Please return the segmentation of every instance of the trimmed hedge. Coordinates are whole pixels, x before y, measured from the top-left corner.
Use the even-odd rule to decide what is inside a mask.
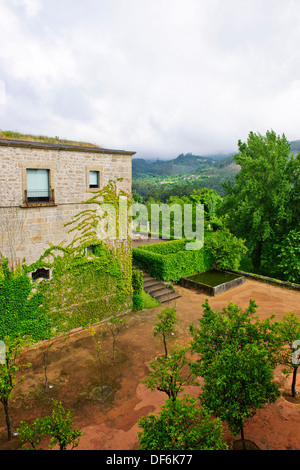
[[[153,244],[145,245],[132,249],[134,262],[145,269],[149,274],[158,279],[168,281],[166,280],[177,282],[182,277],[193,274],[199,271],[203,271],[211,269],[214,261],[211,252],[205,247],[199,250],[185,250],[186,240],[176,240]]]

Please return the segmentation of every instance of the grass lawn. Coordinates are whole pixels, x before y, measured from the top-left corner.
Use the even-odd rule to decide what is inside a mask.
[[[144,301],[144,307],[145,309],[150,308],[154,308],[160,306],[161,304],[160,302],[156,300],[149,294],[144,291],[142,293],[142,297]]]

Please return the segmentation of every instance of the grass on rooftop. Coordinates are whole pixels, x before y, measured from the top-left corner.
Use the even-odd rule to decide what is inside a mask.
[[[18,132],[12,131],[4,131],[0,129],[0,139],[18,140],[34,142],[50,143],[68,145],[72,145],[88,147],[100,147],[92,143],[73,141],[59,138],[58,136],[54,137],[51,137],[39,135],[23,134]]]

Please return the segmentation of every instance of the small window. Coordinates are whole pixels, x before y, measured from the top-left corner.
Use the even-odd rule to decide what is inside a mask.
[[[37,202],[49,202],[50,200],[49,169],[27,169],[27,201],[32,203]]]
[[[50,279],[50,270],[48,269],[43,268],[39,268],[34,272],[32,274],[32,279],[35,280],[40,279],[38,278],[45,279]]]
[[[99,171],[89,171],[89,187],[92,188],[99,188]]]
[[[91,245],[87,247],[87,254],[92,253],[90,254],[95,254],[95,250],[96,246],[95,245]]]

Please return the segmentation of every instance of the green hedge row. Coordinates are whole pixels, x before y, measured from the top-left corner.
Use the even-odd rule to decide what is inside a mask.
[[[168,281],[166,280],[177,282],[182,277],[193,274],[199,271],[205,271],[212,267],[214,260],[209,250],[205,247],[199,250],[185,250],[186,240],[177,240],[160,243],[145,245],[133,249],[133,259],[135,263],[142,267],[151,275],[158,279]]]

